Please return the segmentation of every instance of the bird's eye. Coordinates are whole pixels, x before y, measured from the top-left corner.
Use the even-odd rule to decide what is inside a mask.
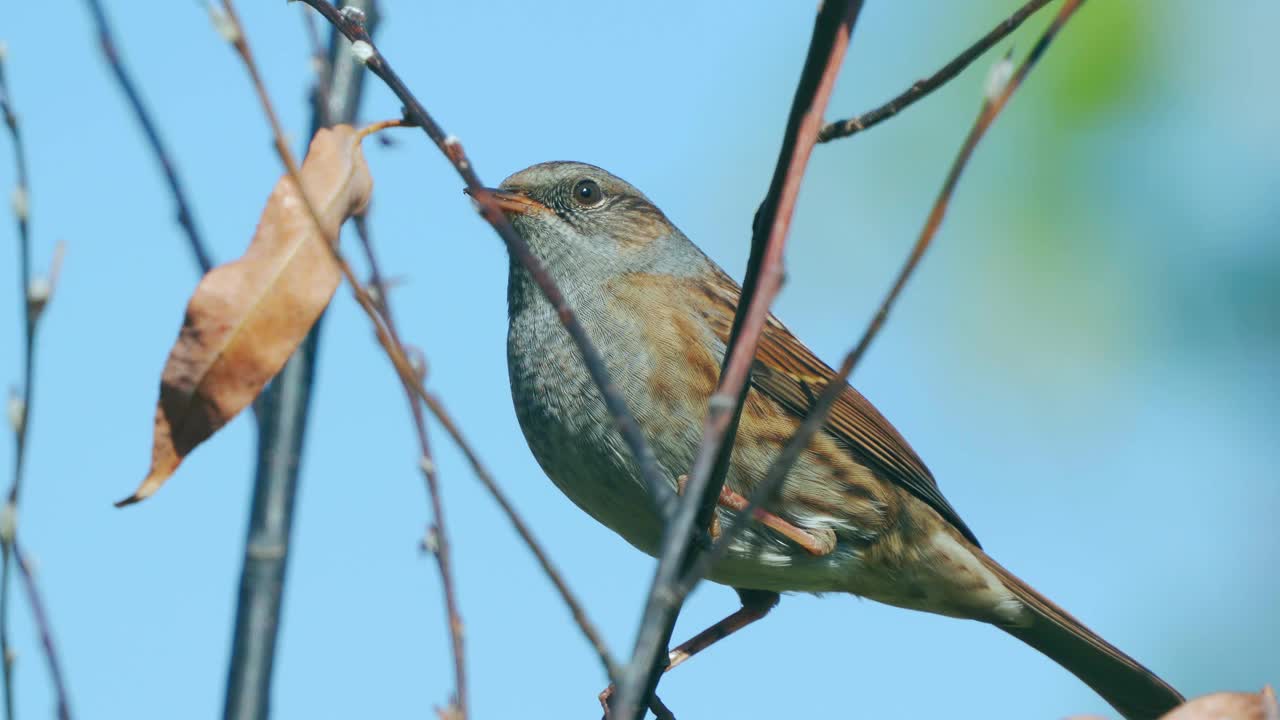
[[[591,207],[599,204],[603,199],[603,193],[598,184],[594,180],[586,179],[582,179],[577,182],[573,188],[572,195],[575,201],[580,205],[587,207]]]

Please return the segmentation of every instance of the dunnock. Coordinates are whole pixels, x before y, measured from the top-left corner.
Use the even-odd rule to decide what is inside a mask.
[[[1128,719],[1156,718],[1183,701],[1174,689],[993,561],[942,494],[928,469],[894,427],[856,390],[846,387],[823,429],[790,472],[768,509],[767,523],[752,523],[708,577],[738,590],[744,607],[671,653],[671,666],[767,613],[783,591],[846,592],[902,607],[990,623],[1041,651],[1088,684]],[[598,349],[673,486],[694,461],[709,397],[714,391],[740,288],[635,188],[600,168],[581,163],[555,162],[536,165],[510,176],[493,194],[515,227],[558,284]],[[550,305],[519,264],[510,264],[508,362],[515,409],[529,446],[547,475],[579,507],[651,556],[657,553],[662,529],[637,470],[571,340]],[[725,521],[762,476],[834,373],[772,316],[759,347],[719,513]]]

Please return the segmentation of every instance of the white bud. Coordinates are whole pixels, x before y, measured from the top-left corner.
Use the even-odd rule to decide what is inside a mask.
[[[43,276],[32,278],[28,286],[26,307],[28,318],[33,324],[38,320],[49,300],[53,289],[49,279]]]
[[[7,416],[10,424],[15,433],[21,433],[24,427],[26,418],[26,408],[25,399],[15,391],[11,389],[7,404]]]
[[[1007,55],[990,68],[985,87],[985,98],[989,101],[995,101],[1004,91],[1014,73],[1014,66],[1010,55]]]
[[[453,135],[449,135],[444,139],[443,144],[447,155],[460,169],[465,170],[469,169],[469,162],[461,146],[459,138]]]
[[[17,510],[15,505],[12,501],[8,501],[0,511],[0,542],[6,545],[11,545],[16,534],[17,516]]]
[[[27,300],[30,305],[34,305],[42,307],[49,300],[52,290],[52,286],[49,279],[43,276],[39,276],[31,279],[27,293]]]
[[[351,44],[351,53],[354,58],[362,64],[367,64],[369,60],[373,57],[375,51],[367,41],[359,40]]]
[[[411,368],[420,382],[424,380],[426,375],[426,360],[424,352],[415,346],[409,345],[405,345],[404,349]]]
[[[439,536],[436,528],[432,525],[427,531],[422,540],[421,546],[424,551],[434,554],[439,551]]]
[[[433,460],[426,456],[421,456],[419,463],[421,471],[426,474],[432,474],[435,470],[436,466]]]
[[[232,20],[231,16],[226,13],[222,9],[210,4],[208,10],[211,22],[214,28],[223,39],[229,43],[236,44],[241,38],[239,28],[236,22]]]
[[[24,186],[20,185],[14,188],[11,198],[11,203],[13,211],[20,221],[27,221],[29,210],[29,199],[27,191]]]

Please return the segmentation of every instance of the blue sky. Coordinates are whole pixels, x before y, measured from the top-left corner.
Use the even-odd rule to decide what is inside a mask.
[[[1270,32],[1280,16],[1275,2],[1241,0],[1229,12],[1180,0],[1161,6],[1121,0],[1086,5],[978,150],[934,248],[854,380],[929,462],[945,493],[995,557],[1189,695],[1280,680],[1276,515],[1280,263],[1280,100],[1267,91],[1278,60]],[[162,179],[97,51],[80,2],[18,3],[4,12],[10,84],[27,133],[38,266],[61,238],[69,247],[60,287],[45,318],[21,534],[38,563],[77,712],[84,717],[214,716],[221,708],[256,441],[252,417],[241,417],[194,454],[156,497],[123,512],[112,507],[146,472],[158,376],[196,277]],[[489,7],[387,1],[379,45],[440,123],[460,139],[488,183],[537,161],[574,158],[604,166],[640,188],[731,274],[741,276],[752,214],[767,184],[811,26],[812,3],[495,4]],[[416,548],[429,517],[403,396],[363,317],[342,289],[326,322],[294,535],[274,694],[276,717],[419,717],[445,701],[452,681],[437,574]],[[403,335],[426,354],[429,378],[555,558],[617,653],[628,651],[654,564],[576,509],[544,478],[523,442],[511,408],[504,361],[506,256],[498,239],[473,213],[450,167],[417,131],[399,131],[395,148],[367,148],[376,187],[371,222],[385,268],[403,281],[393,295]],[[1068,673],[993,628],[842,597],[786,597],[772,617],[684,666],[661,686],[677,716],[1053,717],[1108,708]],[[779,315],[824,358],[834,362],[853,343],[916,233],[977,106],[991,55],[935,96],[866,135],[818,148],[796,212]],[[433,430],[457,562],[475,717],[590,717],[605,677],[549,585],[438,427]],[[121,47],[191,189],[197,221],[221,261],[242,250],[281,168],[243,70],[195,3],[108,2]],[[1015,2],[952,3],[868,3],[832,103],[832,117],[866,110],[931,71],[1013,9]],[[286,126],[303,142],[309,74],[301,4],[240,2],[247,31]],[[21,601],[13,607],[19,716],[44,717],[53,702],[28,613]],[[19,378],[17,272],[1,273],[0,376],[6,384]],[[675,633],[683,638],[737,607],[732,592],[709,584],[695,593]],[[399,105],[378,81],[368,83],[364,119],[395,117]],[[0,222],[0,257],[16,255],[13,224]],[[0,160],[0,187],[13,186],[7,139]],[[1014,36],[1026,50],[1048,14]],[[11,444],[0,442],[0,467],[10,467]]]

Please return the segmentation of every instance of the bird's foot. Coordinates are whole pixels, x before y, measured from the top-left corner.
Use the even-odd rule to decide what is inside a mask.
[[[756,508],[753,514],[757,521],[794,542],[813,555],[824,556],[835,550],[837,540],[835,532],[831,528],[803,529],[773,513],[762,508]],[[741,512],[749,506],[749,500],[739,493],[727,487],[722,487],[718,501],[719,506]],[[718,539],[722,532],[719,518],[713,515],[709,533],[713,541]],[[687,475],[681,475],[676,482],[679,495],[684,495],[688,479]]]
[[[832,552],[836,546],[836,534],[831,528],[803,529],[763,508],[755,508],[753,515],[757,521],[799,545],[814,556],[824,556]],[[725,486],[721,491],[719,502],[721,506],[741,512],[746,510],[749,504],[748,499]]]

